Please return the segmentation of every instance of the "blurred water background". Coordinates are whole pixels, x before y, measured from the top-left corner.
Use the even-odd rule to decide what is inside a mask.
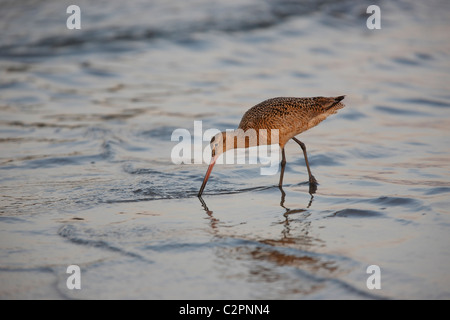
[[[7,299],[111,299],[379,299],[450,299],[450,228],[450,138],[450,30],[448,1],[367,1],[219,0],[86,1],[0,1],[0,284],[0,298]],[[332,96],[346,94],[346,107],[299,138],[307,145],[312,172],[319,182],[317,193],[311,198],[301,149],[292,141],[286,146],[287,163],[283,193],[277,186],[279,176],[261,176],[258,165],[216,165],[201,202],[196,198],[207,164],[173,164],[170,155],[175,143],[170,136],[177,127],[193,131],[194,121],[202,121],[203,128],[234,129],[247,109],[265,99],[278,96]],[[81,268],[82,290],[68,290],[66,267],[74,263]],[[81,30],[66,29],[67,8],[71,3],[81,7]],[[381,8],[381,30],[368,30],[366,8],[373,3]],[[369,290],[366,285],[368,265],[381,267],[381,289]]]

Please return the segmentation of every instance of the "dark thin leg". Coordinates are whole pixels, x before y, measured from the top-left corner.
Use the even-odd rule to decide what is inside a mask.
[[[309,183],[315,185],[317,185],[317,181],[315,178],[311,173],[307,156],[306,147],[304,143],[294,137],[292,139],[299,144],[302,149],[304,156],[307,169],[309,176]]]
[[[282,187],[284,173],[286,162],[285,152],[284,148],[282,148],[282,152],[281,169],[279,184],[279,187]]]

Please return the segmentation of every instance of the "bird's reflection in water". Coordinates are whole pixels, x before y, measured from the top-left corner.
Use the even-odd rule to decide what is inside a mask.
[[[246,240],[245,244],[240,243],[234,246],[220,246],[214,253],[224,261],[241,261],[245,259],[253,263],[247,264],[248,268],[245,278],[246,281],[258,281],[264,283],[272,283],[276,278],[286,284],[286,291],[281,293],[297,293],[301,295],[309,294],[322,289],[326,286],[323,281],[323,276],[332,278],[338,271],[338,262],[329,256],[316,253],[314,249],[325,244],[322,240],[309,235],[312,221],[307,218],[312,214],[310,208],[313,202],[313,192],[305,208],[289,208],[285,206],[286,198],[286,193],[280,188],[281,195],[280,206],[283,210],[282,221],[273,222],[272,226],[279,225],[283,226],[280,237],[264,238],[258,236],[247,234],[233,238]],[[220,221],[213,216],[213,212],[203,199],[199,197],[201,203],[208,216],[213,234],[219,238],[229,238],[226,233],[222,234]],[[225,277],[236,277],[231,267],[221,271]],[[271,265],[280,268],[267,267]],[[291,271],[298,270],[298,272]]]
[[[311,214],[308,214],[308,209],[311,207],[314,197],[313,195],[317,189],[317,187],[315,184],[312,188],[310,184],[309,193],[311,197],[306,207],[301,209],[292,209],[288,208],[284,205],[285,203],[286,194],[282,187],[278,186],[281,193],[280,205],[285,211],[283,214],[284,219],[283,223],[285,227],[282,233],[285,236],[289,234],[290,228],[290,222],[289,217],[294,214],[301,213],[307,213],[303,219],[305,219]],[[213,211],[209,209],[204,199],[200,196],[198,196],[199,201],[200,201],[203,208],[209,217],[210,223],[211,228],[216,229],[220,220],[213,216]]]
[[[213,217],[213,211],[210,210],[201,196],[198,197],[201,203],[203,208],[209,217],[210,225],[213,231],[216,230],[217,226],[218,222],[219,224],[219,219]]]
[[[283,213],[284,221],[280,222],[284,225],[284,228],[282,232],[283,236],[281,240],[276,240],[277,242],[281,241],[290,242],[289,239],[290,239],[289,235],[291,230],[290,221],[290,216],[294,214],[303,213],[305,213],[302,220],[305,220],[310,214],[307,209],[311,207],[313,199],[313,195],[314,194],[310,193],[311,197],[308,204],[305,209],[292,209],[288,208],[284,205],[285,203],[286,194],[281,186],[279,186],[279,189],[281,193],[281,198],[280,205],[283,209],[287,210]],[[305,235],[301,236],[304,237]]]
[[[294,213],[296,212],[291,212],[291,209],[287,208],[284,206],[286,194],[281,186],[278,187],[281,193],[281,197],[280,206],[286,210],[285,214],[288,213]],[[317,189],[317,187],[315,184],[314,186],[310,185],[309,193],[311,197],[310,198],[308,205],[307,204],[306,209],[298,209],[301,210],[305,210],[311,207],[314,197],[313,195]]]
[[[283,219],[279,221],[272,224],[280,224],[284,226],[281,232],[281,237],[277,239],[269,239],[261,240],[262,243],[278,247],[280,246],[285,247],[293,248],[306,251],[310,251],[314,245],[323,245],[322,240],[310,236],[311,221],[308,218],[311,214],[310,208],[313,202],[314,197],[313,195],[317,188],[316,184],[313,191],[310,184],[310,198],[307,204],[304,208],[289,208],[285,205],[286,199],[286,194],[282,187],[278,187],[281,193],[280,207],[285,210],[282,215]],[[300,229],[300,232],[296,231]]]

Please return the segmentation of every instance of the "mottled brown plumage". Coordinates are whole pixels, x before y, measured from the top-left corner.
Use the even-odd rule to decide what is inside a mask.
[[[345,105],[341,102],[345,96],[340,96],[336,97],[321,97],[305,98],[281,97],[269,99],[262,102],[249,109],[242,118],[238,128],[234,135],[227,132],[222,132],[211,139],[212,159],[199,192],[197,196],[201,196],[202,193],[216,160],[220,155],[228,150],[240,147],[248,147],[254,145],[271,144],[278,143],[282,151],[281,171],[279,185],[281,188],[283,179],[285,166],[286,162],[284,148],[286,143],[291,139],[298,143],[303,151],[309,176],[310,188],[310,192],[314,193],[317,182],[310,170],[305,145],[294,137],[297,135],[317,125],[330,115],[335,113]],[[271,136],[272,129],[278,129],[278,134],[276,141],[272,141]],[[251,137],[246,136],[250,131],[254,131],[256,136],[251,144]],[[244,138],[245,143],[240,146],[235,141]],[[260,133],[261,129],[266,130],[267,136]]]
[[[329,98],[325,97],[303,98],[279,97],[266,100],[249,109],[242,118],[238,128],[244,130],[253,129],[257,130],[262,129],[279,129],[279,144],[282,149],[289,140],[299,134],[315,126],[332,114],[336,113],[338,109],[345,107],[340,101],[345,97],[343,96]]]

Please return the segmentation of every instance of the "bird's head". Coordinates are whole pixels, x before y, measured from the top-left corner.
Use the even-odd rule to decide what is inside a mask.
[[[238,148],[246,148],[257,145],[258,138],[255,130],[247,130],[245,133],[241,128],[236,130],[232,131],[221,132],[212,137],[210,142],[211,152],[211,160],[201,187],[198,196],[201,196],[216,161],[219,157],[227,151]]]
[[[228,150],[227,145],[226,132],[221,132],[212,137],[212,138],[210,142],[211,152],[212,159],[217,159],[220,155],[224,153]]]
[[[210,144],[212,154],[212,159],[217,159],[221,155],[226,152],[233,149],[242,148],[246,148],[257,145],[258,137],[256,130],[251,129],[244,132],[242,129],[237,129],[224,132],[221,132],[212,137]]]
[[[221,132],[212,137],[210,142],[211,152],[211,160],[203,181],[202,185],[198,194],[198,196],[201,196],[215,163],[219,156],[226,152],[228,150],[234,148],[230,145],[227,145],[227,132]],[[228,139],[228,142],[234,139]]]

